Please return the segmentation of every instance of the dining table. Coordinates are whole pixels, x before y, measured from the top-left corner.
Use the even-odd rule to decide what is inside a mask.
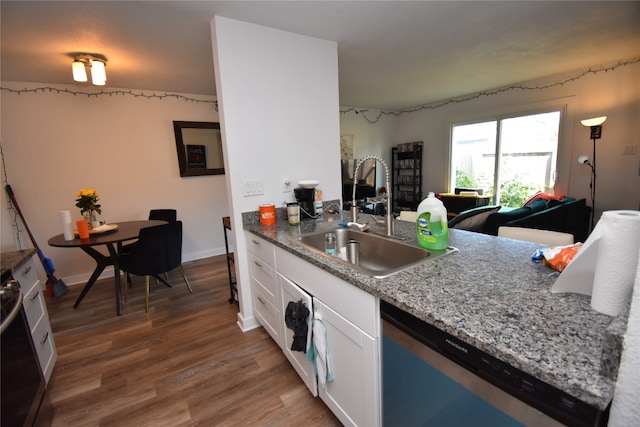
[[[117,316],[122,315],[122,295],[119,264],[119,258],[121,254],[124,242],[137,239],[141,229],[167,223],[162,220],[139,220],[107,224],[90,231],[89,237],[81,240],[76,232],[73,240],[66,240],[63,233],[50,238],[47,243],[52,247],[69,248],[79,248],[93,258],[96,263],[96,267],[72,307],[77,308],[80,303],[107,266],[113,266],[116,306]],[[104,254],[95,248],[105,245],[109,255]]]

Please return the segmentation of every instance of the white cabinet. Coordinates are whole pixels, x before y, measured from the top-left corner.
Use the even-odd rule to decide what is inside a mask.
[[[247,243],[254,312],[257,319],[278,345],[282,347],[282,312],[280,308],[280,300],[279,287],[276,279],[274,245],[251,234],[247,234]]]
[[[326,383],[326,387],[319,387],[319,395],[326,404],[344,425],[371,426],[381,425],[381,418],[379,406],[380,397],[379,358],[379,340],[365,333],[332,309],[318,300],[314,298],[314,316],[320,316],[326,328],[327,344],[332,364],[333,381]]]
[[[51,376],[57,357],[57,353],[46,307],[44,296],[43,287],[38,277],[34,258],[33,256],[12,271],[13,278],[19,282],[23,295],[23,305],[27,318],[33,341],[45,379],[48,382]]]
[[[381,333],[379,303],[377,298],[257,236],[247,232],[246,236],[255,316],[280,347],[292,365],[314,396],[319,396],[344,425],[371,426],[380,426],[382,422],[381,397],[381,361],[380,341]],[[290,301],[297,302],[302,300],[310,311],[309,324],[309,337],[311,330],[311,320],[314,313],[322,318],[326,328],[326,340],[334,378],[325,387],[319,386],[313,366],[304,352],[291,350],[294,332],[286,326],[285,317],[286,307]]]
[[[381,404],[380,323],[379,302],[374,296],[279,248],[275,248],[276,263],[284,308],[290,300],[297,301],[302,298],[306,298],[308,307],[312,307],[313,316],[319,316],[324,323],[326,330],[326,339],[332,370],[333,380],[326,383],[325,387],[319,386],[313,373],[313,366],[302,353],[285,350],[289,359],[314,395],[316,387],[319,396],[344,425],[371,426],[380,426],[382,421]],[[293,333],[285,333],[288,342],[291,338]],[[283,328],[287,330],[283,320]]]
[[[290,362],[314,397],[318,395],[316,377],[312,363],[307,360],[305,352],[291,350],[294,335],[294,331],[290,329],[283,323],[284,338],[283,345],[283,351]],[[290,301],[296,302],[302,301],[310,312],[307,323],[308,327],[308,336],[307,345],[311,339],[311,322],[313,311],[313,302],[311,296],[287,278],[278,273],[278,281],[280,285],[282,298],[281,301],[282,313],[286,313],[286,308]]]

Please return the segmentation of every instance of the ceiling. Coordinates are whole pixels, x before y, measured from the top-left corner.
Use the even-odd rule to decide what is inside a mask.
[[[72,84],[70,63],[75,52],[98,53],[107,57],[107,87],[215,95],[210,28],[210,20],[217,15],[337,42],[338,49],[340,104],[344,106],[395,109],[408,108],[538,78],[578,71],[640,57],[640,1],[583,1],[470,1],[256,1],[3,1],[1,6],[1,79],[7,81]]]

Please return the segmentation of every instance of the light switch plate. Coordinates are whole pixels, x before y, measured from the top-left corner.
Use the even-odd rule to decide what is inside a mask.
[[[244,180],[243,183],[243,196],[246,197],[255,196],[264,194],[264,186],[262,180]]]

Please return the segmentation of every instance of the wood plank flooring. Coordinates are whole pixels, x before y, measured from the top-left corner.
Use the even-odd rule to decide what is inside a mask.
[[[149,314],[144,312],[144,278],[132,276],[132,285],[128,287],[123,316],[116,316],[113,279],[98,280],[77,309],[72,308],[82,286],[70,286],[68,292],[59,299],[47,298],[47,305],[58,352],[58,360],[49,384],[48,393],[53,405],[53,426],[172,426],[340,426],[339,422],[320,399],[311,395],[277,346],[261,327],[243,334],[236,324],[237,306],[228,303],[229,293],[226,262],[224,255],[183,264],[193,290],[191,295],[177,270],[169,274],[172,289],[152,281]]]

